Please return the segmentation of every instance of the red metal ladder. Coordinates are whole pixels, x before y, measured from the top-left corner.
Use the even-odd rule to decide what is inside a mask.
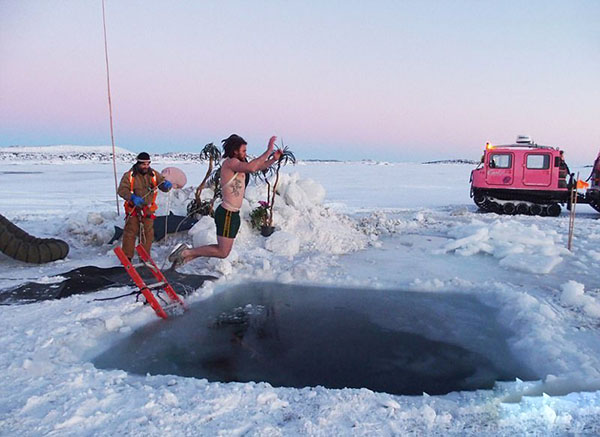
[[[141,260],[139,264],[132,264],[128,257],[124,253],[121,247],[116,247],[114,251],[127,272],[133,280],[144,296],[146,300],[154,310],[158,316],[164,319],[168,318],[167,312],[160,304],[152,290],[164,289],[171,302],[166,307],[167,310],[175,309],[179,309],[183,310],[187,309],[183,301],[176,293],[163,274],[141,244],[135,248]],[[151,271],[157,282],[147,285],[136,269],[139,267],[146,267]]]

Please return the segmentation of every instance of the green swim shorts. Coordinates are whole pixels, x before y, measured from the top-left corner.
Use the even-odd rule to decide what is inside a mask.
[[[216,224],[217,230],[217,235],[220,236],[230,238],[235,238],[238,232],[240,225],[240,216],[239,212],[232,212],[227,210],[220,205],[216,210],[214,215],[214,219]]]

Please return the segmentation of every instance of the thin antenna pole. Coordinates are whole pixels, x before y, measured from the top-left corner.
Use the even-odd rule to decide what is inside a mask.
[[[578,172],[574,187],[572,187],[570,195],[571,207],[569,224],[568,243],[567,249],[572,252],[572,246],[574,230],[576,211],[577,199],[578,195],[577,188],[577,181],[579,181],[579,172]]]
[[[118,197],[117,173],[116,164],[116,158],[114,137],[113,120],[112,109],[111,92],[110,83],[109,64],[107,42],[106,22],[105,13],[105,0],[102,0],[103,29],[104,33],[104,42],[106,66],[107,81],[108,101],[109,112],[110,128],[111,139],[112,149],[113,169],[114,173],[115,195],[116,202],[117,214],[120,215],[120,211]]]

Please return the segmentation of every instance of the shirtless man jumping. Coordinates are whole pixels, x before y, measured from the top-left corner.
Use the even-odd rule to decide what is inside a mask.
[[[214,218],[217,229],[217,244],[208,245],[193,248],[183,243],[177,246],[169,256],[169,261],[173,263],[172,269],[199,257],[207,257],[226,258],[230,253],[236,236],[240,226],[240,216],[239,211],[242,205],[246,185],[247,173],[251,173],[265,169],[274,164],[281,157],[282,151],[276,150],[272,158],[268,159],[273,152],[277,136],[272,136],[269,141],[267,150],[257,158],[247,163],[247,142],[241,137],[233,133],[227,139],[223,140],[224,160],[221,166],[222,195],[223,201],[215,211]]]

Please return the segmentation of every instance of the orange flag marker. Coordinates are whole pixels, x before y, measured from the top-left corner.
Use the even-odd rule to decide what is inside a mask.
[[[586,182],[581,180],[577,180],[576,188],[579,189],[584,189],[588,187],[589,187],[589,183]]]

